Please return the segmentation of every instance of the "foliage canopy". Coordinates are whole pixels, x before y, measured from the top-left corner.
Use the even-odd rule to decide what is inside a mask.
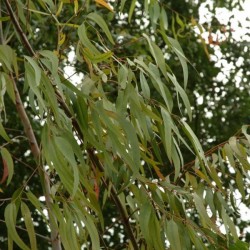
[[[250,138],[247,125],[226,141],[204,152],[201,144],[192,128],[192,114],[194,107],[190,104],[188,87],[189,61],[179,40],[188,37],[199,24],[192,18],[188,21],[177,12],[170,11],[170,7],[160,1],[129,1],[123,0],[112,7],[107,1],[65,1],[13,1],[4,0],[1,7],[0,88],[1,121],[0,125],[2,168],[1,192],[9,198],[4,200],[4,222],[8,235],[0,239],[8,248],[35,249],[51,245],[53,249],[160,249],[247,249],[249,245],[239,238],[236,225],[239,212],[235,195],[240,194],[241,203],[249,204],[249,170]],[[82,80],[77,84],[64,72],[65,66],[70,64],[82,75]],[[136,28],[134,16],[140,13],[146,18],[149,25]],[[73,50],[76,56],[71,61],[68,56]],[[203,53],[209,53],[203,40]]]

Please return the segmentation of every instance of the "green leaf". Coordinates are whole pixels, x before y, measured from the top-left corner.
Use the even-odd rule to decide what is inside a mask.
[[[236,177],[236,182],[240,192],[242,196],[243,201],[245,198],[245,188],[246,188],[244,184],[244,179],[239,170],[237,170]]]
[[[190,120],[192,120],[192,112],[190,103],[186,93],[184,90],[177,81],[176,77],[175,76],[168,73],[167,74],[168,76],[174,85],[176,89],[177,93],[179,93],[187,110],[188,115]],[[180,108],[180,105],[179,106]]]
[[[139,216],[139,220],[140,226],[142,233],[145,238],[149,243],[150,244],[152,244],[152,238],[150,233],[148,229],[149,227],[150,220],[151,214],[151,205],[150,205],[146,203],[142,205],[141,206]],[[128,196],[127,195],[127,199],[128,201],[132,198]],[[132,203],[131,201],[130,204]],[[133,209],[135,209],[134,207]]]
[[[59,61],[56,55],[52,51],[46,50],[42,50],[44,51],[39,51],[39,54],[48,59],[49,59],[50,64],[51,62],[51,67],[48,67],[48,68],[52,74],[56,75],[58,71],[58,67]]]
[[[230,243],[229,250],[249,250],[249,243],[241,241],[242,240],[237,240],[235,244],[231,245]]]
[[[92,249],[100,249],[100,246],[99,235],[95,225],[93,221],[93,217],[87,214],[86,213],[86,217],[84,221],[84,222],[88,231],[89,232],[92,244]]]
[[[168,30],[168,20],[166,12],[163,7],[161,10],[160,21],[160,25],[162,33],[164,30]]]
[[[136,3],[136,0],[132,0],[129,11],[128,16],[128,20],[130,24],[131,20],[135,7]]]
[[[21,202],[21,208],[22,216],[24,220],[27,231],[29,236],[30,244],[32,250],[36,250],[37,248],[37,244],[36,239],[35,232],[31,215],[30,211],[27,205],[23,202]]]
[[[7,185],[9,185],[13,176],[14,172],[14,166],[13,161],[11,155],[7,149],[5,148],[1,148],[1,153],[2,157],[5,161],[8,169],[8,174]]]
[[[224,208],[223,207],[221,212],[222,218],[226,229],[227,231],[227,227],[229,228],[231,233],[232,233],[234,240],[235,241],[239,240],[238,239],[237,231],[236,230],[235,226],[233,222],[227,214]]]
[[[43,205],[35,195],[30,191],[29,190],[26,194],[26,195],[28,199],[33,205],[40,213],[43,217],[44,220],[47,221],[47,219],[43,212],[44,207]]]
[[[189,236],[194,244],[195,248],[196,249],[207,250],[207,248],[203,242],[202,243],[202,239],[201,237],[197,235],[197,231],[195,230],[194,229],[192,226],[187,223],[187,227]]]
[[[181,122],[183,123],[184,127],[183,126],[184,131],[187,135],[192,143],[193,146],[198,157],[200,161],[202,166],[204,162],[206,166],[207,165],[207,161],[205,157],[204,152],[199,141],[198,140],[196,136],[188,124],[183,120]],[[204,169],[203,169],[204,171],[206,170]],[[205,171],[204,175],[206,173]]]
[[[89,14],[88,13],[87,18],[88,18],[93,21],[97,24],[99,25],[102,30],[106,35],[109,40],[112,44],[116,44],[115,43],[110,32],[108,27],[106,23],[102,17],[96,13],[94,12],[93,12]]]
[[[78,188],[79,182],[79,173],[76,162],[73,150],[71,145],[65,138],[61,137],[55,137],[55,141],[56,147],[60,150],[62,154],[66,159],[69,163],[73,170],[74,176],[74,184],[72,194],[73,197],[76,193]]]
[[[165,77],[167,80],[167,73],[166,69],[165,60],[161,49],[152,41],[151,42],[150,38],[145,34],[142,35],[147,39],[150,49],[150,51],[154,58],[157,65],[160,69],[162,73]]]
[[[0,133],[1,137],[2,137],[7,141],[8,141],[9,143],[10,139],[5,130],[3,126],[1,120],[0,123]]]
[[[167,233],[168,239],[170,243],[171,249],[182,250],[181,244],[180,237],[178,229],[178,225],[176,223],[172,218],[171,220],[167,221]]]
[[[228,143],[226,143],[223,148],[223,151],[222,151],[224,158],[224,160],[228,160],[230,164],[234,169],[235,167],[235,163],[233,153],[231,148]]]
[[[184,53],[178,41],[177,40],[167,36],[165,32],[161,31],[160,32],[163,38],[166,43],[166,44],[170,44],[171,47],[179,59],[182,66],[184,81],[184,88],[185,90],[187,85],[188,79],[188,70],[187,61],[188,61],[184,54]]]
[[[229,144],[231,148],[238,156],[243,157],[244,157],[244,156],[240,150],[239,149],[237,144],[238,144],[236,137],[232,136],[234,137],[230,137],[229,140]]]
[[[154,15],[150,15],[151,17],[151,19],[153,24],[157,24],[158,23],[159,15],[160,17],[160,12],[161,10],[159,5],[157,1],[155,1],[153,5],[153,9],[152,7],[153,12],[152,14]]]
[[[12,78],[11,80],[10,76],[3,72],[0,72],[0,86],[2,86],[2,94],[1,92],[2,97],[1,97],[3,100],[5,92],[4,94],[4,92],[3,92],[5,89],[5,87],[10,98],[13,102],[15,105],[15,95],[13,83]]]
[[[6,16],[4,17],[0,17],[0,22],[9,21],[10,20],[10,16]]]
[[[136,63],[144,69],[148,73],[152,80],[152,82],[157,91],[160,93],[166,104],[170,112],[172,110],[173,104],[172,97],[167,87],[165,86],[160,77],[159,72],[156,66],[152,64],[149,65],[151,66],[150,68],[141,60],[135,59],[135,63]]]
[[[119,5],[119,10],[122,14],[123,13],[124,7],[127,0],[121,0],[121,3]]]
[[[165,138],[162,138],[164,142],[164,145],[166,149],[167,155],[170,161],[172,161],[172,128],[172,124],[173,126],[172,120],[168,112],[162,107],[161,108],[161,112],[164,124],[164,132]]]
[[[105,61],[111,57],[112,57],[113,53],[112,51],[108,51],[104,53],[96,55],[92,54],[90,50],[87,48],[83,48],[83,52],[84,56],[85,56],[93,63],[99,63]]]
[[[97,50],[97,49],[91,42],[88,38],[86,28],[84,23],[83,22],[81,26],[79,26],[78,31],[78,35],[82,44],[90,50],[93,55],[97,55],[101,53]]]
[[[140,71],[140,81],[143,95],[145,98],[150,99],[150,88],[148,83],[142,71]]]
[[[35,75],[35,85],[38,86],[40,85],[41,75],[41,70],[39,66],[37,65],[36,61],[32,59],[32,58],[28,56],[24,56],[29,63],[32,67],[34,71]]]
[[[250,144],[250,136],[247,132],[247,130],[249,127],[249,125],[245,125],[243,126],[242,127],[242,133],[244,134]]]
[[[137,136],[133,127],[128,121],[120,116],[119,116],[117,120],[118,120],[126,135],[128,140],[128,144],[131,149],[127,149],[130,151],[133,158],[134,164],[134,169],[136,173],[137,173],[141,164],[140,161],[140,152],[139,143],[137,137]]]
[[[182,32],[183,32],[185,28],[185,25],[181,19],[178,13],[176,13],[176,21],[180,26],[181,27],[178,31],[178,34],[180,37],[181,33]]]
[[[15,71],[16,75],[18,75],[17,61],[15,52],[14,51],[10,46],[6,45],[0,45],[0,61],[11,73],[12,71],[12,65]],[[6,73],[8,73],[7,71]]]
[[[41,89],[45,96],[47,101],[48,101],[48,106],[49,104],[50,108],[53,112],[54,117],[58,124],[60,123],[59,113],[59,109],[57,99],[57,97],[55,93],[55,89],[54,89],[48,76],[44,74],[44,71],[42,74]]]
[[[34,70],[33,66],[29,63],[25,62],[25,82],[27,87],[29,86],[32,90],[36,96],[38,100],[39,104],[41,107],[42,111],[41,112],[41,116],[43,110],[46,110],[46,108],[44,100],[41,94],[39,89],[38,88],[38,84],[41,82],[37,82],[38,80],[40,81],[40,74],[39,72]]]
[[[128,74],[128,70],[126,66],[122,65],[118,70],[118,84],[122,87],[120,88],[125,89],[127,84]]]
[[[197,210],[200,216],[201,222],[203,226],[203,227],[207,228],[211,228],[217,232],[218,232],[218,230],[215,224],[213,224],[208,215],[202,200],[198,194],[194,193],[193,195],[194,199],[194,202]]]
[[[26,250],[30,250],[30,249],[22,240],[19,236],[16,230],[16,225],[17,209],[16,205],[13,203],[11,203],[6,206],[4,216],[5,216],[5,220],[8,231],[8,237],[9,237],[14,240],[14,241],[21,249]]]

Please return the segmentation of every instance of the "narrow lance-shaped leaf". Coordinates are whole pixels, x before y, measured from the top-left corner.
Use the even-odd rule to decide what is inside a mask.
[[[172,154],[171,156],[172,148],[172,125],[171,118],[169,114],[165,109],[161,107],[161,112],[163,119],[164,124],[165,137],[163,141],[165,142],[164,145],[166,149],[168,158],[169,158],[170,162],[172,161]]]
[[[9,168],[8,169],[8,174],[7,185],[9,185],[13,176],[14,172],[14,166],[12,158],[9,152],[6,148],[1,148],[1,153],[2,157],[5,162],[5,167]]]
[[[88,18],[95,22],[95,23],[99,25],[99,26],[106,35],[109,40],[112,44],[116,44],[115,43],[110,32],[108,27],[106,23],[102,17],[96,13],[94,12],[93,12],[89,14],[88,13],[87,18]]]
[[[190,120],[192,119],[192,112],[190,103],[186,93],[184,90],[177,81],[176,77],[175,76],[168,73],[167,74],[169,78],[170,78],[176,89],[176,90],[180,95],[187,110],[188,115]]]
[[[222,217],[226,230],[228,230],[228,227],[233,236],[235,242],[236,241],[238,240],[238,238],[237,232],[235,226],[233,222],[226,212],[224,208],[223,207],[221,213]]]
[[[166,79],[168,78],[166,70],[165,60],[161,49],[152,41],[151,42],[150,38],[145,34],[142,35],[147,39],[150,49],[151,53],[153,56],[157,65],[160,69],[162,73]]]
[[[132,0],[132,2],[131,2],[129,11],[128,16],[128,20],[130,24],[131,20],[135,7],[136,3],[136,0]]]
[[[52,51],[46,50],[42,50],[44,51],[39,51],[39,54],[48,59],[51,64],[51,67],[47,68],[50,70],[54,77],[56,76],[54,75],[56,75],[58,71],[58,67],[59,61],[56,55]]]
[[[72,195],[73,197],[76,193],[78,188],[79,182],[79,173],[76,162],[75,158],[74,153],[71,146],[68,142],[67,140],[62,137],[55,137],[55,142],[57,147],[65,157],[66,159],[69,163],[73,170],[74,176],[74,186],[72,191]]]
[[[84,221],[85,224],[90,236],[92,244],[92,249],[100,249],[100,244],[98,232],[94,223],[93,220],[90,215],[86,214],[86,217]]]
[[[37,244],[36,239],[35,232],[31,215],[30,211],[27,205],[23,202],[21,202],[21,210],[22,214],[25,224],[29,237],[31,249],[34,250],[38,249],[37,248]]]
[[[101,53],[97,50],[97,49],[91,42],[88,38],[85,24],[83,22],[81,26],[79,26],[78,31],[78,35],[82,44],[90,50],[92,54],[97,55]]]
[[[150,90],[149,85],[142,71],[140,71],[140,81],[142,90],[144,97],[150,99]]]
[[[182,250],[181,244],[180,237],[178,230],[178,227],[176,223],[172,218],[171,220],[167,221],[167,233],[168,239],[170,242],[171,249],[172,248],[178,250]]]
[[[37,64],[35,60],[28,56],[25,56],[26,59],[32,67],[34,71],[35,77],[35,82],[34,82],[36,86],[39,86],[41,78],[41,70],[39,66]]]
[[[182,122],[184,131],[187,135],[190,141],[191,141],[195,151],[196,152],[202,166],[203,166],[203,164],[207,165],[207,161],[205,157],[204,153],[199,141],[198,140],[196,136],[188,124],[183,120],[180,122]],[[205,169],[203,167],[203,169],[205,172],[206,173]]]
[[[5,213],[4,213],[6,225],[8,230],[8,237],[9,237],[14,240],[14,241],[21,249],[26,250],[30,250],[30,249],[22,240],[18,234],[16,230],[16,225],[17,209],[16,205],[13,203],[9,203],[5,209]]]
[[[207,228],[211,227],[212,228],[217,232],[218,232],[218,230],[216,226],[210,219],[208,215],[202,200],[198,194],[194,193],[193,195],[194,199],[194,202],[197,210],[200,216],[201,222],[204,227]]]
[[[188,72],[187,61],[188,61],[184,54],[184,53],[178,41],[177,40],[167,36],[165,32],[161,31],[160,30],[160,34],[161,34],[163,38],[166,43],[166,44],[170,44],[172,48],[178,57],[181,63],[183,71],[184,83],[184,89],[186,89],[188,80]]]
[[[3,126],[1,120],[0,122],[0,136],[5,139],[5,140],[9,142],[10,140],[10,139],[5,130]]]
[[[236,177],[236,182],[239,190],[242,196],[242,199],[245,199],[245,192],[244,179],[239,170],[237,170]]]

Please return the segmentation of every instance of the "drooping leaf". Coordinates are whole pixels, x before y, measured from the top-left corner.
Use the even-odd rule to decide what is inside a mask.
[[[8,231],[8,237],[10,237],[21,249],[26,250],[30,250],[30,249],[22,240],[18,234],[16,230],[16,225],[17,209],[16,205],[13,203],[11,203],[6,206],[4,215],[6,224]]]
[[[13,176],[14,172],[14,166],[13,161],[11,155],[7,149],[5,148],[1,148],[1,154],[3,159],[4,167],[5,168],[7,168],[6,172],[7,172],[8,179],[7,180],[7,185],[9,185]]]
[[[81,26],[79,26],[78,31],[78,35],[80,39],[80,40],[84,46],[88,48],[92,54],[96,55],[100,54],[100,53],[94,45],[92,44],[87,35],[87,31],[84,23],[83,22]]]
[[[22,214],[25,224],[29,237],[31,249],[34,250],[38,249],[37,248],[37,243],[35,233],[34,227],[31,215],[31,213],[27,205],[23,202],[21,202],[21,210]]]
[[[34,71],[35,77],[35,83],[34,81],[35,86],[39,86],[41,78],[41,70],[37,63],[36,63],[34,59],[28,56],[25,56],[25,57],[28,62],[32,67]]]
[[[179,93],[187,110],[188,115],[190,120],[192,119],[192,112],[190,103],[186,93],[184,90],[177,81],[177,80],[175,76],[168,73],[167,74],[169,78],[170,78],[176,89],[177,93]]]
[[[106,35],[109,40],[112,44],[116,44],[115,43],[112,36],[106,23],[102,17],[96,13],[94,12],[93,12],[89,14],[88,13],[87,18],[88,18],[94,22],[99,25],[99,26]]]
[[[180,250],[182,249],[180,239],[180,237],[177,224],[176,223],[172,218],[171,220],[167,221],[167,232],[168,240],[170,241],[170,245],[173,249],[174,248],[178,250]]]
[[[0,133],[1,137],[5,139],[5,140],[9,142],[10,140],[10,139],[5,130],[2,124],[2,122],[0,122]]]
[[[132,0],[132,2],[131,2],[129,11],[128,16],[128,20],[130,24],[132,16],[133,15],[136,3],[136,0]]]
[[[73,196],[75,195],[78,188],[79,182],[79,173],[76,162],[73,150],[72,151],[72,147],[65,138],[61,137],[55,137],[55,143],[57,147],[65,157],[66,159],[69,163],[73,170],[74,176],[74,185],[72,193],[72,197]]]

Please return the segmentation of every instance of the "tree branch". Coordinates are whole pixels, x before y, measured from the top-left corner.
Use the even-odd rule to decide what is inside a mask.
[[[23,104],[17,87],[14,79],[12,75],[11,76],[15,94],[16,104],[17,111],[24,128],[24,131],[29,141],[31,150],[33,155],[35,159],[39,165],[38,170],[39,168],[39,174],[42,181],[43,190],[45,197],[47,207],[48,211],[51,231],[51,238],[52,246],[53,250],[61,250],[61,243],[57,227],[57,223],[56,216],[53,214],[52,209],[53,201],[51,197],[50,183],[49,178],[42,166],[39,163],[41,152],[39,147],[31,125]],[[8,0],[4,0],[5,4],[10,16],[12,22],[14,26],[21,38],[24,45],[32,56],[35,56],[35,52],[34,52],[23,31],[14,13]]]
[[[8,0],[4,0],[6,7],[10,16],[11,20],[14,25],[14,26],[18,33],[23,43],[23,44],[27,49],[32,56],[35,56],[35,53],[26,36],[22,29],[12,8]]]
[[[41,152],[36,139],[33,129],[31,125],[23,104],[18,90],[15,82],[13,76],[11,76],[15,94],[16,104],[16,108],[24,128],[24,131],[29,141],[31,151],[35,159],[38,163],[39,164],[38,168],[40,177],[44,186],[43,188],[47,207],[48,209],[49,218],[51,231],[51,238],[52,246],[53,250],[61,250],[61,244],[57,228],[57,224],[55,215],[52,212],[52,207],[53,201],[50,194],[51,194],[49,177],[48,176],[43,168],[39,163]]]

